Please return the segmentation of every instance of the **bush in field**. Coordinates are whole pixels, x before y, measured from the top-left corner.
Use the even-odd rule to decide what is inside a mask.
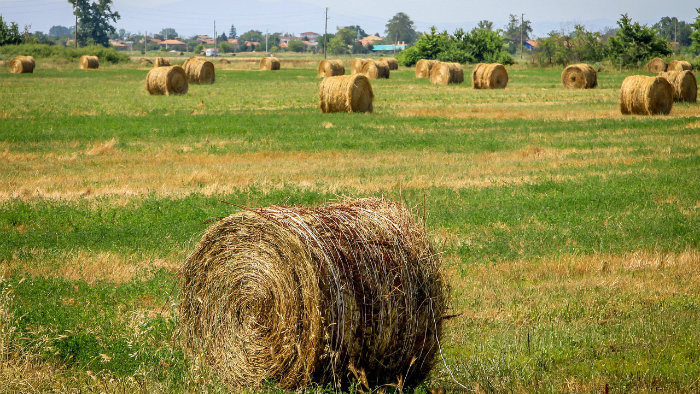
[[[101,62],[113,63],[128,62],[130,58],[126,55],[119,52],[112,48],[106,48],[100,45],[94,45],[75,49],[56,45],[36,44],[21,44],[19,45],[8,45],[0,47],[0,57],[9,58],[19,55],[25,55],[32,56],[39,59],[46,59],[51,58],[72,60],[77,59],[84,55],[93,55],[98,56]]]
[[[618,22],[619,29],[614,36],[610,37],[607,43],[608,51],[610,60],[618,64],[625,66],[639,66],[646,63],[650,58],[669,56],[672,52],[667,41],[660,37],[654,29],[632,21],[628,14],[623,14]]]
[[[448,36],[447,32],[437,33],[437,29],[433,25],[430,32],[423,35],[419,39],[414,45],[401,52],[397,57],[398,62],[405,66],[412,66],[422,59],[438,59],[439,54],[447,50],[448,48]]]

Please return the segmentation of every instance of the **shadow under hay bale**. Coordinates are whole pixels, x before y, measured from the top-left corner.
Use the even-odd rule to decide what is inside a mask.
[[[659,73],[659,76],[665,79],[670,83],[674,90],[674,101],[694,103],[697,101],[697,81],[694,74],[688,70],[683,71],[672,71]]]
[[[472,87],[475,89],[503,89],[507,86],[509,79],[507,71],[503,65],[498,63],[487,64],[483,63],[478,63],[472,71]]]
[[[574,65],[570,65],[563,70],[561,77],[564,87],[572,89],[589,89],[597,87],[597,72],[593,67],[587,64],[576,64]]]
[[[96,56],[82,55],[79,60],[79,65],[80,69],[98,69],[99,67],[99,58]]]
[[[688,61],[682,60],[672,60],[668,65],[666,72],[667,71],[680,71],[691,70],[693,69],[692,65]]]
[[[317,77],[327,77],[343,75],[345,74],[345,69],[344,64],[342,60],[328,60],[324,59],[319,62],[318,71]]]
[[[188,79],[183,67],[177,66],[165,66],[152,68],[147,75],[146,80],[146,90],[152,95],[182,95],[187,93],[188,89]]]
[[[286,389],[299,389],[314,383],[334,385],[338,389],[357,378],[371,387],[400,380],[407,385],[424,379],[434,363],[447,305],[448,292],[440,268],[440,261],[424,229],[402,205],[380,199],[364,199],[317,208],[276,206],[243,211],[226,218],[208,228],[183,268],[180,313],[180,333],[186,348],[201,356],[224,382],[234,387],[259,387],[269,380]]]
[[[261,59],[260,64],[260,70],[266,70],[270,71],[275,70],[280,70],[281,65],[279,59],[278,59],[274,57],[265,57]]]
[[[451,84],[461,84],[464,80],[464,75],[462,67],[459,63],[453,63],[439,62],[432,66],[430,73],[430,81],[434,84],[444,85]]]
[[[368,78],[363,74],[355,74],[353,75],[347,75],[328,77],[321,82],[319,89],[319,93],[320,107],[323,113],[340,112],[373,112],[373,100],[374,96],[371,84]]]
[[[215,81],[215,68],[212,62],[205,59],[197,57],[189,57],[182,66],[187,76],[190,83],[203,84],[213,84]]]
[[[397,70],[398,70],[398,66],[399,67],[397,59],[396,59],[392,57],[383,57],[378,60],[383,61],[384,61],[388,64],[389,68],[390,71]]]
[[[435,60],[422,59],[417,62],[416,66],[415,73],[416,78],[430,78],[430,72],[432,68],[435,64],[439,63],[439,61]]]
[[[154,67],[163,67],[170,66],[170,60],[166,58],[162,57],[157,57],[159,58],[156,58],[154,63]]]
[[[354,58],[352,62],[351,63],[351,74],[357,74],[362,73],[362,70],[365,64],[373,61],[372,59],[360,58]]]
[[[366,75],[370,79],[388,79],[390,76],[390,72],[389,65],[383,61],[378,61],[370,60],[363,63],[360,73]]]
[[[655,77],[637,75],[628,77],[622,82],[620,97],[620,110],[622,114],[632,114],[649,115],[668,114],[672,110],[674,89],[670,83],[665,79],[661,77]]]
[[[663,59],[657,57],[650,60],[647,65],[648,71],[653,73],[657,73],[667,71],[668,65]]]
[[[24,73],[33,73],[36,64],[35,59],[31,56],[17,56],[10,60],[8,66],[10,74],[11,73],[19,74]]]

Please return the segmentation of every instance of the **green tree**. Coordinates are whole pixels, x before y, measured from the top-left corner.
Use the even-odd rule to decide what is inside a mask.
[[[53,26],[49,29],[48,36],[63,37],[70,37],[73,33],[73,28],[69,28],[64,26],[56,25],[58,26]]]
[[[417,40],[414,45],[403,51],[396,57],[399,63],[405,66],[412,66],[416,64],[418,60],[425,59],[438,59],[438,56],[448,48],[449,44],[448,38],[449,36],[447,32],[438,33],[436,27],[432,26],[429,33],[426,33]]]
[[[15,22],[11,22],[8,26],[5,22],[0,14],[0,45],[16,44],[20,44],[22,41],[22,37],[19,31],[19,27]]]
[[[486,30],[491,31],[493,30],[493,22],[486,20],[482,20],[478,22],[477,28]]]
[[[234,45],[226,41],[222,41],[224,42],[219,42],[219,48],[220,52],[225,53],[233,53],[235,48],[234,49]]]
[[[680,46],[690,46],[692,42],[690,36],[692,32],[692,26],[684,21],[680,21],[675,17],[671,18],[666,16],[661,18],[659,22],[654,25],[653,27],[661,37],[668,41],[678,42]]]
[[[304,52],[306,48],[306,46],[303,41],[299,40],[292,40],[288,42],[288,49],[294,52]]]
[[[570,61],[572,54],[570,43],[571,38],[552,30],[546,38],[540,39],[539,38],[537,47],[534,51],[533,56],[533,60],[541,65],[551,65],[558,64],[564,66],[571,62]]]
[[[229,32],[229,37],[234,39],[237,38],[237,31],[234,25],[231,25]]]
[[[247,41],[252,42],[264,42],[264,36],[262,32],[257,30],[249,30],[241,35],[239,38],[239,41],[243,42]]]
[[[572,61],[581,61],[598,62],[604,59],[605,55],[605,48],[601,41],[601,37],[600,33],[587,31],[583,25],[576,25],[572,34],[568,40],[570,52],[570,56],[566,56]]]
[[[163,28],[159,34],[166,39],[174,39],[180,36],[177,33],[174,28]]]
[[[328,50],[327,48],[328,53],[335,55],[346,54],[348,53],[348,46],[341,36],[335,35],[328,43]]]
[[[106,47],[109,45],[109,36],[115,32],[115,28],[109,23],[116,22],[120,17],[119,13],[111,10],[112,0],[95,0],[94,2],[89,0],[68,0],[69,3],[73,5],[75,14],[78,18],[78,43],[81,45],[92,43],[102,45]]]
[[[386,37],[389,42],[405,42],[409,44],[416,42],[418,34],[414,27],[414,22],[410,19],[408,15],[402,12],[400,12],[390,19],[386,25]]]
[[[692,26],[693,30],[690,37],[692,42],[691,45],[691,49],[697,53],[700,52],[700,8],[696,9],[697,14],[696,18],[694,22],[691,26]]]
[[[619,29],[614,36],[609,38],[607,45],[610,59],[624,66],[639,66],[655,56],[666,56],[672,53],[667,41],[658,35],[655,30],[637,22],[633,23],[631,19],[627,14],[623,14],[618,22]]]
[[[369,35],[358,25],[352,25],[350,26],[345,26],[344,29],[348,29],[356,32],[356,36],[355,37],[360,39],[365,37]]]
[[[509,22],[505,30],[505,40],[508,45],[510,53],[515,53],[519,48],[521,40],[521,25],[522,27],[522,37],[523,41],[530,39],[530,33],[532,33],[531,21],[527,20],[523,20],[518,16],[514,14],[509,14]]]

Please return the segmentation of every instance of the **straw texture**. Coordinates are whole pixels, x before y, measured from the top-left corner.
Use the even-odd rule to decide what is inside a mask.
[[[461,84],[464,80],[464,75],[462,67],[459,63],[453,63],[439,62],[432,66],[430,73],[430,81],[434,84],[444,85],[451,84]]]
[[[36,64],[35,60],[32,56],[17,56],[10,60],[8,67],[9,67],[9,72],[18,74],[23,73],[33,73]]]
[[[491,64],[480,63],[475,66],[472,72],[472,87],[475,89],[502,89],[506,87],[509,79],[507,71],[502,64],[495,63]]]
[[[668,64],[667,71],[680,71],[691,70],[693,69],[692,65],[688,61],[680,60],[673,60]]]
[[[432,68],[435,64],[439,63],[439,61],[435,60],[422,59],[417,62],[415,70],[415,74],[416,78],[430,78],[430,72]]]
[[[694,103],[697,101],[697,81],[692,71],[687,70],[683,71],[672,71],[659,73],[659,76],[667,80],[672,86],[674,90],[674,101]]]
[[[260,70],[269,70],[267,71],[276,70],[280,70],[281,65],[279,59],[278,59],[274,57],[265,57],[261,59],[260,64]]]
[[[648,71],[653,73],[657,73],[667,71],[668,65],[663,59],[657,57],[650,60],[647,65]]]
[[[177,65],[175,66],[165,66],[152,68],[147,75],[146,82],[146,90],[152,95],[179,95],[186,94],[188,90],[188,81],[187,76],[183,68]]]
[[[622,114],[632,114],[649,115],[666,114],[670,113],[673,103],[673,99],[674,91],[672,86],[664,77],[653,77],[638,75],[628,77],[622,82],[620,97],[620,109]]]
[[[159,67],[170,66],[170,60],[166,58],[162,57],[157,57],[159,58],[156,58],[154,63],[154,67]]]
[[[215,69],[214,64],[204,58],[196,57],[189,57],[182,66],[187,76],[190,83],[203,84],[211,84],[215,82]]]
[[[571,89],[589,89],[597,87],[597,73],[594,68],[587,64],[576,64],[574,65],[570,65],[563,70],[561,77],[564,87]]]
[[[326,77],[344,75],[345,73],[345,69],[344,64],[342,60],[327,60],[325,59],[320,61],[318,68],[318,77]]]
[[[82,55],[79,60],[79,65],[80,69],[95,69],[99,68],[99,58],[96,56]]]
[[[319,93],[320,107],[323,113],[338,112],[373,112],[373,106],[372,104],[374,96],[371,84],[368,78],[363,74],[355,74],[330,77],[325,78],[321,83],[319,89]]]

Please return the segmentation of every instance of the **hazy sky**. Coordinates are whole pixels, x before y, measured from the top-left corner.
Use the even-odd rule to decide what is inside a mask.
[[[432,25],[451,31],[458,27],[471,28],[481,19],[492,20],[498,29],[504,26],[510,13],[525,13],[525,17],[533,22],[535,35],[544,35],[552,30],[571,29],[576,22],[584,24],[591,29],[601,29],[607,26],[613,26],[621,13],[628,13],[636,21],[652,24],[664,16],[676,16],[681,20],[691,21],[697,15],[695,8],[700,7],[700,0],[661,1],[655,0],[563,0],[559,1],[531,0],[526,2],[513,0],[487,1],[430,0],[379,1],[297,0],[114,0],[114,8],[122,15],[116,26],[132,32],[158,32],[164,27],[173,27],[182,35],[213,34],[215,19],[218,32],[228,31],[232,23],[240,33],[252,29],[297,33],[308,31],[323,32],[323,7],[329,7],[329,31],[334,32],[337,26],[360,24],[368,33],[383,33],[386,21],[397,12],[405,12],[413,19],[419,30],[426,30]],[[16,21],[20,26],[31,25],[31,31],[40,30],[46,32],[53,25],[72,25],[74,21],[71,7],[66,0],[0,0],[0,13],[6,21]]]

